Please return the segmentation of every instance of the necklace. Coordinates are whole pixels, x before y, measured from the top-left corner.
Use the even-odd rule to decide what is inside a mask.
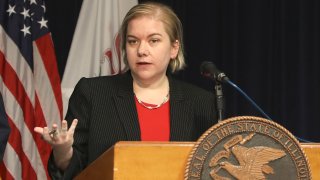
[[[161,103],[157,105],[152,105],[151,103],[151,105],[142,101],[134,94],[139,104],[140,104],[144,107],[151,110],[159,108],[166,103],[169,99],[169,92],[164,98],[162,103]]]

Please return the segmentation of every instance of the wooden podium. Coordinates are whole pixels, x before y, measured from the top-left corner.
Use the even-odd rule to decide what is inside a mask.
[[[184,179],[184,173],[187,160],[190,152],[194,146],[194,142],[119,142],[103,154],[76,177],[77,180],[86,179],[94,180],[95,179],[114,179],[118,180],[129,179],[167,179],[165,180],[173,179],[175,180],[180,179]],[[313,179],[320,179],[320,143],[306,144],[302,143],[302,147],[308,157],[311,168]]]
[[[184,173],[187,160],[190,152],[194,146],[194,142],[119,142],[103,154],[76,177],[77,180],[88,179],[92,180],[99,179],[111,179],[120,180],[137,179],[141,180],[146,179],[156,179],[175,180],[184,179]],[[302,146],[308,158],[311,168],[313,180],[320,180],[320,143],[305,144],[302,142]]]

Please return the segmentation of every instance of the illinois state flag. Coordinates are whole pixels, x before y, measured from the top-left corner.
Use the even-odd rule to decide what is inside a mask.
[[[119,40],[117,37],[118,30],[125,15],[129,9],[138,3],[137,0],[83,0],[83,2],[76,27],[63,77],[62,82],[62,89],[64,109],[64,114],[66,111],[68,100],[76,84],[80,79],[82,77],[91,77],[116,74],[124,70],[125,67],[120,56],[119,44]]]
[[[45,6],[43,0],[0,0],[0,88],[3,98],[6,112],[11,130],[5,152],[3,162],[0,166],[0,171],[2,179],[49,179],[47,171],[47,162],[50,152],[50,145],[41,140],[41,137],[33,131],[35,126],[50,126],[54,120],[57,124],[62,118],[62,102],[60,82],[52,40],[49,32],[45,15]]]

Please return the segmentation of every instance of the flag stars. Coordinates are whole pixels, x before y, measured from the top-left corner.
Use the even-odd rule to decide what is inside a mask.
[[[30,30],[30,26],[28,26],[24,25],[24,28],[20,30],[24,33],[24,38],[27,34],[31,34],[29,28]]]
[[[30,17],[29,10],[27,10],[24,8],[23,12],[19,13],[21,14],[25,17],[23,18],[26,19],[26,17]]]
[[[15,9],[15,5],[13,6],[9,5],[9,8],[6,12],[10,13],[9,14],[10,17],[12,13],[13,14],[14,13],[15,14],[16,13],[14,9]]]
[[[39,25],[40,23],[40,28],[47,27],[45,28],[49,28],[47,26],[47,22],[49,22],[42,17],[41,21],[38,21]]]

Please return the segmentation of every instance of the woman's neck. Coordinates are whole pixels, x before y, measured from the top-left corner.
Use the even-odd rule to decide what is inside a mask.
[[[169,90],[169,82],[167,76],[164,76],[156,81],[150,82],[140,81],[134,78],[133,81],[133,86],[134,92],[137,98],[142,101],[151,104],[157,104],[162,103],[164,98],[167,96],[168,96]]]

